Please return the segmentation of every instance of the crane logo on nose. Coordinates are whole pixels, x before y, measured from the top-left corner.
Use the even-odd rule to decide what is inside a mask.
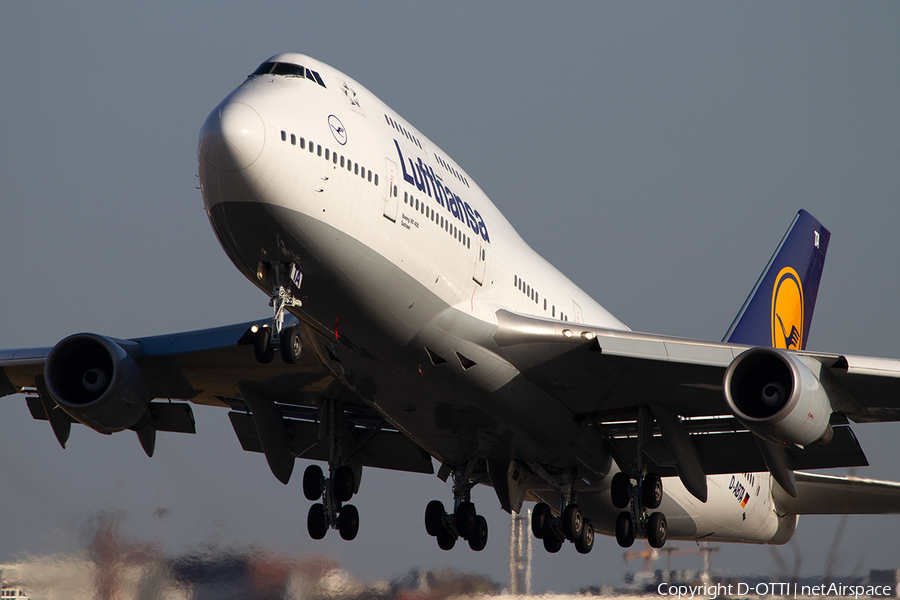
[[[328,120],[330,129],[337,142],[341,145],[345,145],[347,142],[347,133],[341,121],[335,115],[329,115]]]

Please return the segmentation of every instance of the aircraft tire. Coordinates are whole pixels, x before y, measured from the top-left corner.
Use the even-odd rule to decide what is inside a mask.
[[[442,502],[437,500],[431,500],[426,507],[425,516],[425,525],[426,531],[430,536],[437,537],[443,528],[443,519],[445,512]]]
[[[620,547],[627,548],[633,545],[635,538],[634,526],[631,515],[628,511],[623,511],[618,516],[616,522],[616,538]]]
[[[664,514],[660,512],[653,512],[649,517],[647,526],[648,530],[648,542],[652,548],[662,548],[666,542],[667,534],[667,523]]]
[[[457,540],[457,536],[445,528],[442,528],[437,535],[437,541],[439,548],[446,551],[453,548]]]
[[[531,524],[533,535],[538,539],[543,539],[547,534],[549,529],[550,521],[552,514],[550,507],[545,503],[541,502],[536,504],[532,512]]]
[[[556,553],[561,549],[563,541],[555,535],[550,534],[545,536],[542,540],[545,550],[549,553]]]
[[[324,507],[321,503],[316,503],[311,506],[308,514],[307,523],[308,532],[311,538],[317,540],[324,538],[328,528]]]
[[[576,550],[581,554],[587,554],[591,552],[594,542],[594,531],[593,526],[590,520],[585,520],[582,536],[575,541]]]
[[[630,479],[625,473],[617,472],[612,479],[610,489],[612,504],[619,509],[623,509],[627,507],[630,501],[630,493],[631,483]]]
[[[269,343],[271,336],[271,330],[267,327],[260,327],[256,333],[254,339],[254,352],[257,361],[262,364],[267,364],[272,362],[275,353],[273,348],[270,348]]]
[[[652,473],[644,477],[641,487],[641,494],[643,503],[645,507],[652,510],[658,508],[662,502],[663,494],[663,486],[661,478],[657,475]]]
[[[302,351],[302,345],[299,327],[288,327],[282,331],[280,339],[280,349],[282,358],[286,364],[295,364],[299,361]]]
[[[351,504],[344,504],[340,510],[338,521],[338,527],[341,537],[345,540],[349,541],[355,539],[359,528],[359,516],[357,508]]]
[[[566,538],[573,542],[581,537],[584,525],[584,518],[579,506],[576,504],[568,504],[563,514],[563,527]]]
[[[354,472],[350,467],[345,465],[338,468],[333,475],[334,479],[333,488],[335,493],[335,497],[341,502],[348,502],[352,497],[354,492],[355,482]]]
[[[477,516],[475,507],[472,502],[461,502],[457,508],[455,515],[455,523],[459,535],[465,539],[469,539],[473,532],[476,526]]]
[[[488,536],[488,526],[485,518],[478,514],[475,519],[475,524],[473,530],[468,538],[468,543],[471,549],[475,551],[482,551],[486,547]]]
[[[317,465],[310,465],[304,470],[303,481],[303,492],[307,500],[316,501],[321,498],[324,490],[324,475],[321,468]]]

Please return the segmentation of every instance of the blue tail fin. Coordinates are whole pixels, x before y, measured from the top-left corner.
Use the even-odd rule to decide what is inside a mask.
[[[830,232],[805,210],[800,210],[725,336],[724,342],[798,350],[805,349],[830,236]]]

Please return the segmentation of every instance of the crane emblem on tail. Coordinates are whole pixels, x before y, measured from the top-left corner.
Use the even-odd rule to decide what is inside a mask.
[[[790,267],[784,267],[777,276],[773,289],[771,311],[771,342],[773,348],[793,349],[798,350],[803,349],[804,305],[803,290],[801,280],[796,271]]]

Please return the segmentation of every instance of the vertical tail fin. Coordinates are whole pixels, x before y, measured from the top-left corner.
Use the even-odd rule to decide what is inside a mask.
[[[724,341],[748,345],[799,350],[805,349],[830,236],[830,232],[805,210],[800,210],[782,240],[725,336]]]

